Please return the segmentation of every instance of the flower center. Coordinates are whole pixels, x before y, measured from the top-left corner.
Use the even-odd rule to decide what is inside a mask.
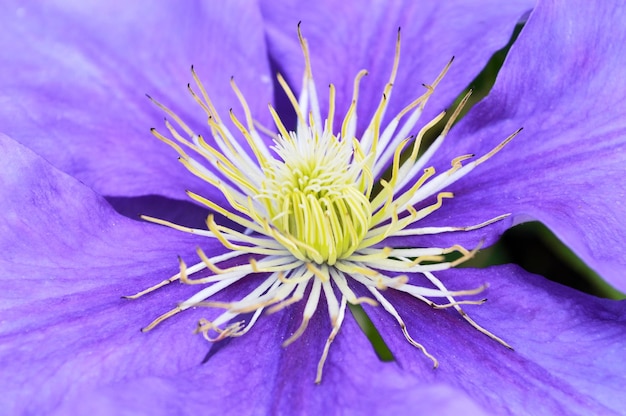
[[[297,242],[292,246],[287,246],[295,257],[304,260],[309,260],[319,264],[325,263],[332,266],[338,260],[349,256],[356,250],[368,231],[371,218],[370,202],[358,186],[361,169],[357,164],[352,163],[353,155],[351,144],[326,131],[321,134],[309,129],[297,136],[294,132],[286,138],[280,136],[274,149],[281,159],[273,159],[266,171],[266,179],[258,196],[266,206],[273,225],[284,234],[292,237]]]

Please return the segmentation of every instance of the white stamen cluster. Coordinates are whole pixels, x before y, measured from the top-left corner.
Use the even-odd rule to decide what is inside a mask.
[[[517,132],[484,156],[466,163],[474,155],[463,155],[453,160],[449,169],[440,173],[427,166],[429,158],[441,144],[468,96],[454,113],[439,137],[422,156],[418,157],[420,143],[425,132],[443,118],[443,113],[424,126],[415,137],[411,136],[426,103],[449,68],[449,63],[424,94],[398,113],[384,129],[381,125],[393,88],[400,57],[399,31],[392,72],[373,117],[361,137],[356,138],[358,90],[365,71],[359,72],[355,78],[352,102],[339,129],[335,129],[335,88],[330,84],[329,111],[323,122],[312,73],[308,44],[298,31],[306,65],[302,90],[298,98],[279,74],[278,81],[291,101],[298,119],[296,131],[288,131],[271,105],[269,109],[275,122],[274,147],[267,146],[261,137],[245,99],[233,79],[231,84],[242,105],[245,117],[242,121],[230,112],[231,122],[244,140],[238,140],[220,117],[192,67],[192,74],[201,94],[189,88],[190,93],[206,113],[215,145],[210,144],[194,132],[173,112],[156,102],[184,132],[184,136],[167,120],[166,126],[174,141],[153,129],[153,134],[176,150],[187,169],[214,187],[226,197],[232,207],[226,208],[200,195],[188,192],[191,198],[241,226],[245,233],[217,223],[211,214],[207,219],[208,230],[193,229],[150,217],[144,219],[183,231],[219,240],[227,250],[225,254],[209,257],[198,247],[200,262],[190,267],[180,260],[180,273],[128,298],[136,298],[175,281],[204,286],[195,294],[142,329],[147,332],[166,319],[191,307],[202,306],[225,308],[224,312],[212,321],[201,320],[198,329],[210,342],[242,335],[251,329],[263,311],[273,313],[301,300],[306,301],[300,327],[282,344],[289,345],[300,337],[317,310],[323,293],[332,328],[318,366],[316,382],[320,382],[329,347],[341,327],[347,304],[367,303],[381,306],[397,320],[406,339],[438,365],[437,360],[410,336],[400,314],[382,292],[389,288],[404,292],[436,308],[454,308],[476,329],[508,347],[506,343],[477,324],[461,310],[460,304],[481,304],[484,300],[455,300],[459,296],[474,295],[484,290],[484,286],[464,291],[451,291],[432,273],[453,267],[471,257],[474,253],[458,245],[441,248],[413,248],[384,246],[384,242],[391,237],[474,230],[502,219],[505,215],[468,227],[416,227],[417,222],[441,207],[445,199],[454,196],[444,189],[498,152]],[[226,303],[211,300],[214,295],[244,278],[259,281],[257,286],[239,301]],[[413,285],[408,277],[419,273],[432,283],[432,287]],[[373,297],[357,297],[353,289],[360,284]],[[414,206],[430,198],[435,202],[418,210]],[[210,275],[198,278],[189,277],[208,268]],[[235,321],[243,313],[253,313],[248,321]],[[228,260],[238,265],[223,268],[218,265]],[[192,157],[179,144],[194,151],[199,157]],[[461,256],[453,261],[446,260],[451,252]],[[435,303],[430,298],[445,298],[447,303]],[[389,179],[381,179],[386,170]]]

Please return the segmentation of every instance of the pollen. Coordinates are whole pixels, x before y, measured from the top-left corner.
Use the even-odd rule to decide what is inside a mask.
[[[200,306],[224,310],[214,320],[200,319],[197,329],[210,343],[247,334],[264,313],[274,313],[304,301],[300,326],[294,330],[283,344],[284,348],[300,339],[314,315],[325,303],[330,320],[329,334],[319,360],[315,382],[320,384],[332,341],[338,336],[348,304],[366,304],[381,307],[395,319],[405,339],[438,366],[438,360],[412,337],[398,310],[386,295],[387,291],[401,291],[437,309],[455,309],[470,326],[506,347],[510,345],[472,320],[460,305],[482,303],[486,300],[474,298],[486,288],[485,283],[466,290],[449,291],[435,273],[464,263],[476,253],[456,244],[450,247],[413,247],[401,237],[473,231],[504,219],[508,214],[486,219],[481,224],[422,227],[419,222],[440,208],[454,195],[445,189],[499,152],[521,129],[510,135],[488,153],[480,156],[460,155],[452,160],[448,169],[438,173],[429,163],[469,98],[467,94],[449,118],[435,142],[420,156],[423,134],[445,117],[443,112],[415,132],[425,105],[452,64],[451,60],[423,93],[383,125],[400,61],[400,29],[398,35],[390,75],[372,119],[363,123],[357,120],[360,83],[367,72],[363,70],[355,75],[351,104],[336,127],[335,85],[328,86],[328,112],[323,116],[313,75],[309,47],[298,26],[298,37],[306,64],[301,89],[297,96],[281,75],[276,77],[296,112],[297,124],[293,130],[287,129],[276,110],[269,104],[274,127],[259,126],[234,79],[230,81],[244,116],[240,118],[231,109],[227,121],[219,114],[192,66],[195,87],[187,86],[191,96],[208,117],[208,138],[194,132],[183,120],[163,104],[152,101],[166,113],[167,136],[152,128],[153,135],[173,148],[188,171],[207,182],[211,190],[205,195],[188,192],[189,197],[209,210],[205,229],[190,228],[144,215],[145,220],[221,242],[223,252],[210,256],[198,247],[199,262],[188,267],[180,258],[178,273],[128,298],[136,299],[176,281],[200,287],[197,292],[148,324],[144,332],[188,309]],[[251,292],[233,302],[218,301],[215,297],[243,279],[253,282]],[[215,195],[224,196],[229,206],[215,202]],[[228,224],[216,220],[215,213],[229,220]],[[364,131],[357,138],[357,125]]]

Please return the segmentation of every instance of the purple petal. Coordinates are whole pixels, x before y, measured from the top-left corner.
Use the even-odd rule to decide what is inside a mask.
[[[148,1],[127,2],[115,1],[57,1],[31,7],[21,2],[3,2],[0,18],[3,29],[0,38],[1,60],[3,75],[0,82],[0,123],[3,132],[31,148],[55,165],[105,195],[126,196],[157,194],[184,199],[184,189],[202,189],[206,184],[193,178],[176,160],[176,153],[150,135],[149,129],[154,126],[164,131],[163,120],[165,114],[145,97],[146,93],[169,106],[200,132],[207,136],[206,116],[186,90],[186,84],[193,81],[189,68],[193,63],[223,117],[227,118],[229,107],[239,113],[240,106],[229,84],[232,75],[246,95],[257,118],[269,116],[266,105],[272,98],[272,89],[259,11],[254,5],[242,1],[210,4],[198,1],[157,6]]]
[[[222,348],[205,363],[172,377],[144,377],[109,385],[87,392],[80,391],[70,397],[61,409],[77,409],[87,412],[102,409],[112,411],[120,407],[133,411],[153,414],[190,413],[197,411],[225,414],[316,414],[331,413],[378,414],[382,413],[407,414],[427,414],[436,410],[438,414],[457,414],[461,411],[484,414],[463,392],[439,383],[424,384],[400,370],[395,363],[383,363],[378,360],[351,317],[347,317],[339,337],[332,347],[329,360],[326,364],[324,381],[319,385],[313,383],[312,374],[324,340],[318,328],[310,328],[297,343],[285,349],[280,348],[280,339],[291,322],[284,318],[279,320],[268,318],[261,321],[253,331]]]
[[[425,110],[424,120],[429,120],[444,108],[461,92],[480,71],[494,52],[505,45],[510,37],[516,22],[533,6],[534,2],[523,0],[502,3],[490,0],[476,2],[450,1],[445,2],[427,1],[376,2],[346,1],[340,3],[329,1],[303,3],[295,1],[274,2],[266,1],[261,3],[267,29],[270,54],[291,83],[299,90],[304,67],[302,56],[296,35],[296,25],[301,21],[301,28],[310,45],[314,78],[318,87],[323,108],[327,108],[328,98],[326,87],[331,82],[337,87],[337,114],[342,117],[351,102],[354,76],[363,68],[371,74],[363,80],[359,99],[360,107],[359,116],[364,123],[368,123],[381,97],[391,71],[398,26],[402,31],[402,48],[399,71],[388,114],[393,115],[424,92],[423,83],[430,84],[454,55],[455,63]],[[361,132],[367,125],[360,125]]]
[[[457,197],[439,215],[451,217],[453,212],[463,211],[469,222],[499,214],[512,212],[516,223],[532,219],[540,220],[588,264],[618,289],[625,290],[626,243],[623,220],[626,215],[624,171],[626,160],[626,120],[623,116],[626,97],[626,83],[622,70],[626,64],[626,31],[618,29],[626,17],[626,9],[606,3],[597,5],[582,1],[565,4],[548,1],[542,3],[531,16],[501,71],[494,89],[487,99],[475,107],[448,139],[447,147],[438,155],[442,165],[453,157],[466,153],[484,154],[509,134],[521,127],[524,131],[497,155],[473,172],[453,189]]]
[[[440,361],[439,369],[433,370],[428,359],[405,341],[395,321],[380,308],[368,308],[368,312],[402,367],[422,380],[448,383],[462,390],[480,405],[496,414],[606,414],[623,411],[626,402],[622,393],[626,380],[626,365],[622,357],[626,349],[626,302],[599,299],[562,286],[512,266],[503,266],[486,269],[454,269],[436,274],[450,290],[471,289],[484,282],[490,285],[485,294],[489,301],[479,306],[463,306],[464,310],[478,323],[510,344],[515,350],[508,349],[474,329],[453,310],[436,310],[412,298],[393,292],[385,292],[403,317],[412,336]]]
[[[150,339],[138,331],[167,307],[185,299],[191,288],[174,285],[158,297],[149,295],[142,301],[122,300],[120,296],[132,294],[177,273],[176,254],[188,256],[199,243],[211,250],[211,242],[161,227],[130,220],[120,216],[100,197],[74,179],[59,171],[21,145],[4,136],[0,136],[0,149],[5,158],[0,176],[0,208],[3,214],[0,242],[3,253],[0,263],[3,272],[1,296],[2,324],[0,331],[0,362],[3,369],[2,386],[10,403],[9,413],[24,413],[24,406],[40,410],[57,405],[73,384],[92,385],[135,373],[170,374],[188,366],[194,354],[202,354],[206,347],[200,339],[186,339],[194,323],[184,318],[175,333],[165,331],[154,335]],[[177,349],[177,360],[164,359],[170,348]],[[142,349],[150,364],[137,361],[137,351]]]

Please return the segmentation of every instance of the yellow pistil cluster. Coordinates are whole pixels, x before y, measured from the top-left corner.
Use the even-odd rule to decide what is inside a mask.
[[[268,161],[269,166],[265,171],[266,179],[257,198],[266,206],[272,224],[284,235],[293,237],[293,244],[285,245],[297,259],[333,266],[337,261],[348,257],[356,250],[368,231],[371,218],[370,202],[357,181],[362,174],[362,161],[353,162],[353,142],[343,141],[326,130],[321,135],[312,127],[299,136],[292,133],[278,142],[275,149],[280,158]]]
[[[215,320],[200,320],[198,331],[211,341],[243,335],[251,329],[264,311],[271,314],[297,302],[305,301],[301,325],[282,345],[287,346],[299,338],[318,309],[321,298],[325,299],[332,328],[319,362],[316,382],[321,382],[323,366],[331,344],[340,329],[348,303],[379,305],[396,319],[407,341],[419,349],[437,365],[437,360],[411,337],[399,313],[383,293],[385,289],[402,291],[435,308],[454,308],[476,329],[508,347],[506,343],[477,324],[461,308],[461,304],[481,304],[484,300],[456,300],[458,296],[476,295],[485,287],[452,292],[432,273],[453,267],[471,257],[474,252],[457,245],[451,247],[409,248],[384,244],[389,238],[473,230],[503,219],[506,214],[472,226],[418,227],[419,221],[441,207],[446,199],[454,197],[445,188],[497,153],[519,132],[514,133],[490,152],[476,159],[471,155],[462,155],[452,160],[450,169],[439,173],[427,165],[429,159],[441,144],[469,95],[452,115],[439,137],[422,156],[418,156],[423,134],[444,117],[443,113],[425,125],[416,136],[411,136],[426,103],[449,68],[451,61],[423,94],[392,118],[388,125],[381,126],[391,96],[400,58],[400,31],[398,35],[391,74],[373,117],[360,137],[356,137],[359,85],[366,72],[356,74],[351,104],[340,126],[335,127],[335,87],[330,84],[328,113],[323,120],[313,78],[308,43],[297,30],[306,63],[302,90],[297,98],[280,74],[277,79],[291,101],[298,120],[295,131],[288,130],[270,104],[269,109],[275,124],[275,130],[258,126],[242,94],[232,78],[231,85],[242,106],[244,116],[241,120],[230,110],[230,128],[221,118],[192,67],[192,74],[200,93],[188,87],[192,97],[207,114],[211,134],[210,141],[195,133],[172,111],[155,101],[179,127],[166,120],[165,125],[173,140],[152,129],[153,134],[177,151],[183,164],[190,172],[206,181],[226,198],[231,207],[224,207],[209,198],[188,191],[192,199],[239,225],[236,229],[217,223],[212,213],[207,219],[207,230],[193,229],[150,217],[144,219],[179,230],[219,240],[226,250],[210,258],[198,247],[199,263],[189,267],[181,260],[179,273],[129,298],[137,298],[177,280],[202,287],[197,293],[156,319],[142,330],[148,331],[161,322],[191,307],[202,306],[226,309]],[[244,278],[258,282],[253,290],[234,303],[214,301],[213,296]],[[355,287],[365,288],[373,297],[357,297]],[[429,281],[428,287],[415,284],[417,274]],[[245,322],[236,320],[239,314],[253,313]],[[267,145],[261,133],[270,135],[275,145]],[[435,303],[431,298],[445,298],[446,303]],[[457,260],[447,260],[450,253],[457,253]],[[219,267],[225,260],[234,266]],[[241,139],[235,137],[232,126]],[[202,272],[202,277],[190,278]],[[193,157],[185,149],[193,150]]]

